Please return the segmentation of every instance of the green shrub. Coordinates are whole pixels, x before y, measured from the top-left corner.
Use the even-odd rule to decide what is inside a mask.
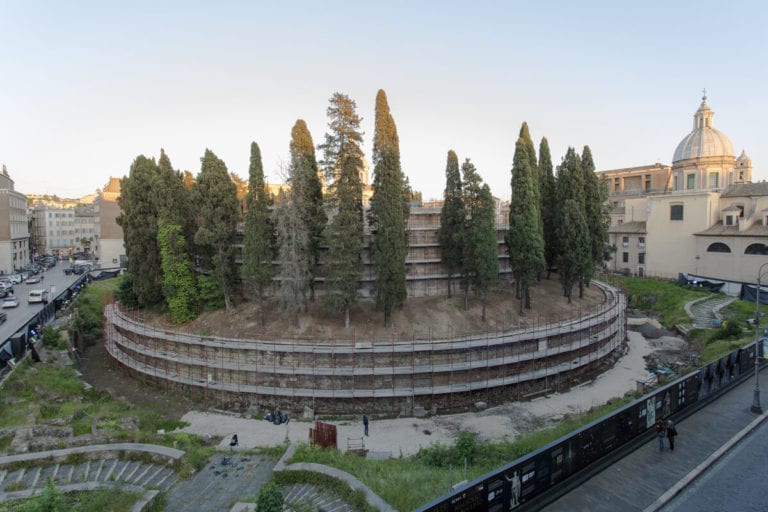
[[[282,491],[279,485],[272,481],[271,481],[262,487],[259,493],[257,501],[257,509],[261,512],[282,512],[284,499],[283,498]]]
[[[56,329],[49,325],[50,326],[45,327],[43,334],[44,336],[44,343],[46,346],[60,350],[64,350],[67,349],[68,342],[66,337],[62,336],[60,330]]]

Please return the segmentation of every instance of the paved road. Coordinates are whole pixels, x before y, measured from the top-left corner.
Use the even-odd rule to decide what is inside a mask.
[[[37,312],[44,307],[41,303],[27,304],[28,291],[36,289],[45,289],[50,291],[53,286],[57,294],[75,282],[81,276],[75,275],[64,275],[64,268],[69,266],[69,262],[59,262],[58,265],[46,271],[45,276],[42,282],[28,285],[23,283],[14,285],[14,295],[19,299],[20,305],[16,308],[10,308],[1,310],[7,314],[7,321],[0,325],[0,343],[2,343],[9,337],[25,325]]]
[[[666,506],[660,510],[664,512],[717,512],[721,511],[762,512],[768,509],[768,498],[766,498],[766,483],[768,479],[768,421],[763,423],[745,438]]]
[[[636,450],[607,468],[543,509],[549,512],[569,511],[600,512],[640,512],[648,509],[652,511],[657,500],[757,418],[750,410],[754,386],[754,378],[750,378],[705,407],[677,423],[678,434],[675,452],[666,451],[659,453],[656,439],[652,438]],[[760,377],[763,405],[768,410],[768,370],[762,370]],[[707,510],[742,511],[739,507],[726,506]],[[764,459],[768,456],[765,450],[761,453]],[[768,506],[764,506],[758,510],[768,510]],[[742,464],[740,458],[736,464]]]

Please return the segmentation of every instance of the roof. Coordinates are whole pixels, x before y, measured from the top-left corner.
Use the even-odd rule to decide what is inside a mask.
[[[768,196],[768,182],[762,181],[764,182],[752,183],[747,183],[735,184],[730,186],[722,192],[721,197],[733,197],[756,196]]]
[[[633,221],[620,224],[610,226],[608,230],[610,234],[611,233],[615,233],[620,234],[624,233],[631,234],[638,234],[636,233],[645,234],[646,232],[646,221]]]
[[[762,223],[755,223],[747,229],[743,231],[739,231],[739,226],[726,226],[720,221],[707,229],[693,234],[696,236],[714,236],[737,237],[768,237],[768,227],[763,225]]]
[[[723,209],[722,211],[725,212],[741,212],[741,210],[738,206],[732,205],[728,207]]]
[[[703,96],[701,105],[694,116],[694,128],[679,144],[674,152],[673,163],[684,160],[697,158],[719,156],[735,156],[733,145],[726,135],[712,127],[713,112],[706,103],[706,96]]]

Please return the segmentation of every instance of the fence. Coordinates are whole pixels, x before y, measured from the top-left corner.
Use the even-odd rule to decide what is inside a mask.
[[[178,331],[163,325],[151,325],[139,314],[121,310],[117,304],[105,304],[104,344],[115,364],[146,382],[175,387],[191,395],[217,401],[222,405],[253,406],[298,411],[308,407],[320,414],[341,414],[375,410],[382,414],[411,414],[417,406],[435,412],[461,410],[477,401],[498,402],[567,387],[572,379],[596,370],[613,355],[626,338],[625,297],[612,287],[603,286],[608,299],[598,307],[584,311],[582,315],[555,323],[536,324],[515,329],[460,336],[437,337],[430,332],[428,338],[394,339],[320,339],[308,337],[285,339],[236,339]]]
[[[671,383],[656,390],[590,424],[467,484],[419,508],[417,512],[497,511],[515,509],[522,510],[536,510],[557,498],[580,473],[590,466],[599,464],[624,447],[653,430],[657,418],[666,418],[692,410],[748,377],[754,368],[756,344],[752,343]]]

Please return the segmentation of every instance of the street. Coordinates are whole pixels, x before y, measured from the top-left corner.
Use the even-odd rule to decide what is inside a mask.
[[[15,308],[9,308],[1,310],[7,314],[7,320],[0,325],[0,344],[25,325],[37,312],[43,308],[43,303],[27,304],[29,290],[44,289],[50,292],[53,286],[55,292],[49,295],[50,302],[61,292],[82,276],[76,275],[64,275],[64,268],[69,267],[70,263],[64,260],[45,272],[43,282],[28,285],[24,283],[14,285],[14,295],[19,301],[19,306]]]
[[[768,455],[768,422],[764,422],[753,431],[667,505],[660,510],[664,512],[699,512],[718,511],[761,512],[768,509],[768,498],[766,498],[765,484],[768,479],[768,466],[766,462]]]

